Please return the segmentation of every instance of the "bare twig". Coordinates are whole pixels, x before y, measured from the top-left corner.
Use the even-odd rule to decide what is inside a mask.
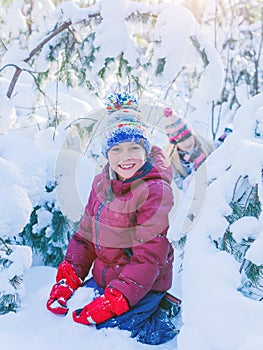
[[[65,22],[45,38],[31,51],[29,55],[23,62],[28,63],[32,57],[42,49],[45,44],[58,34],[68,28],[72,23],[72,21],[69,21]],[[9,98],[11,98],[14,88],[19,77],[23,70],[22,68],[17,67],[10,84],[8,89],[7,96]]]
[[[8,50],[3,40],[4,39],[0,39],[0,41],[2,45],[6,51]]]
[[[4,250],[8,256],[9,255],[12,253],[12,249],[8,247],[8,246],[2,238],[0,236],[0,243],[3,244],[4,248]]]
[[[31,60],[33,56],[37,54],[44,46],[46,44],[57,35],[63,31],[67,29],[72,25],[72,21],[68,20],[61,25],[53,31],[47,36],[30,52],[29,56],[25,59],[24,60],[25,63],[27,63]],[[13,91],[19,77],[23,70],[22,68],[17,67],[10,84],[8,89],[7,96],[9,98],[11,98]],[[100,16],[100,13],[89,14],[89,18]],[[86,18],[85,20],[82,21],[86,21]]]
[[[259,92],[259,78],[258,80],[259,72],[259,66],[262,52],[263,42],[263,8],[262,6],[261,13],[261,37],[259,46],[258,57],[256,58],[255,65],[255,70],[253,82],[253,89],[254,95],[258,94]]]
[[[70,123],[70,124],[65,127],[65,131],[66,130],[76,123],[81,120],[90,120],[96,122],[98,122],[98,120],[93,118],[85,117],[80,117],[76,119]]]

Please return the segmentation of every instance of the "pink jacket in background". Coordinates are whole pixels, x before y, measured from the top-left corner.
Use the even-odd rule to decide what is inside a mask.
[[[165,291],[170,289],[172,281],[173,249],[166,236],[169,225],[168,215],[173,205],[173,194],[170,186],[172,179],[172,169],[162,150],[155,146],[151,152],[151,162],[147,162],[132,178],[124,181],[111,179],[108,165],[104,168],[103,172],[95,177],[89,199],[79,229],[70,240],[65,259],[72,264],[77,274],[83,279],[87,276],[92,266],[92,273],[95,280],[102,287],[109,285],[117,289],[128,299],[130,306],[134,305],[150,291]]]

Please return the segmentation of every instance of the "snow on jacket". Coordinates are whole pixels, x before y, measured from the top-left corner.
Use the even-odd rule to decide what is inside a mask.
[[[108,163],[102,173],[94,178],[91,191],[79,229],[70,240],[65,259],[72,264],[77,274],[84,280],[93,264],[92,274],[96,282],[103,287],[109,285],[120,291],[129,301],[130,306],[134,305],[150,291],[166,291],[171,287],[172,279],[172,268],[174,256],[172,247],[166,236],[169,225],[168,215],[173,205],[173,193],[170,185],[172,180],[172,167],[159,147],[154,146],[151,151],[151,160],[146,162],[142,168],[131,178],[123,181],[110,178]]]

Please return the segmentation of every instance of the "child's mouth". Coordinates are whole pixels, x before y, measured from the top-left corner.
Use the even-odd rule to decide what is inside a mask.
[[[122,164],[124,165],[119,165],[119,167],[123,170],[128,170],[133,168],[134,164]]]

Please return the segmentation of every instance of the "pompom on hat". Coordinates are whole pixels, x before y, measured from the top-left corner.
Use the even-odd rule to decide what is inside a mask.
[[[108,116],[106,128],[104,135],[104,139],[102,147],[102,154],[108,159],[108,151],[113,147],[123,142],[133,142],[141,145],[145,150],[147,156],[150,152],[150,143],[147,132],[148,126],[143,121],[138,108],[138,103],[135,97],[125,92],[110,95],[107,100],[107,106]]]
[[[179,143],[184,141],[192,136],[192,133],[183,117],[175,115],[171,107],[168,107],[164,108],[163,113],[166,118],[165,123],[165,129],[170,143],[175,144]]]

